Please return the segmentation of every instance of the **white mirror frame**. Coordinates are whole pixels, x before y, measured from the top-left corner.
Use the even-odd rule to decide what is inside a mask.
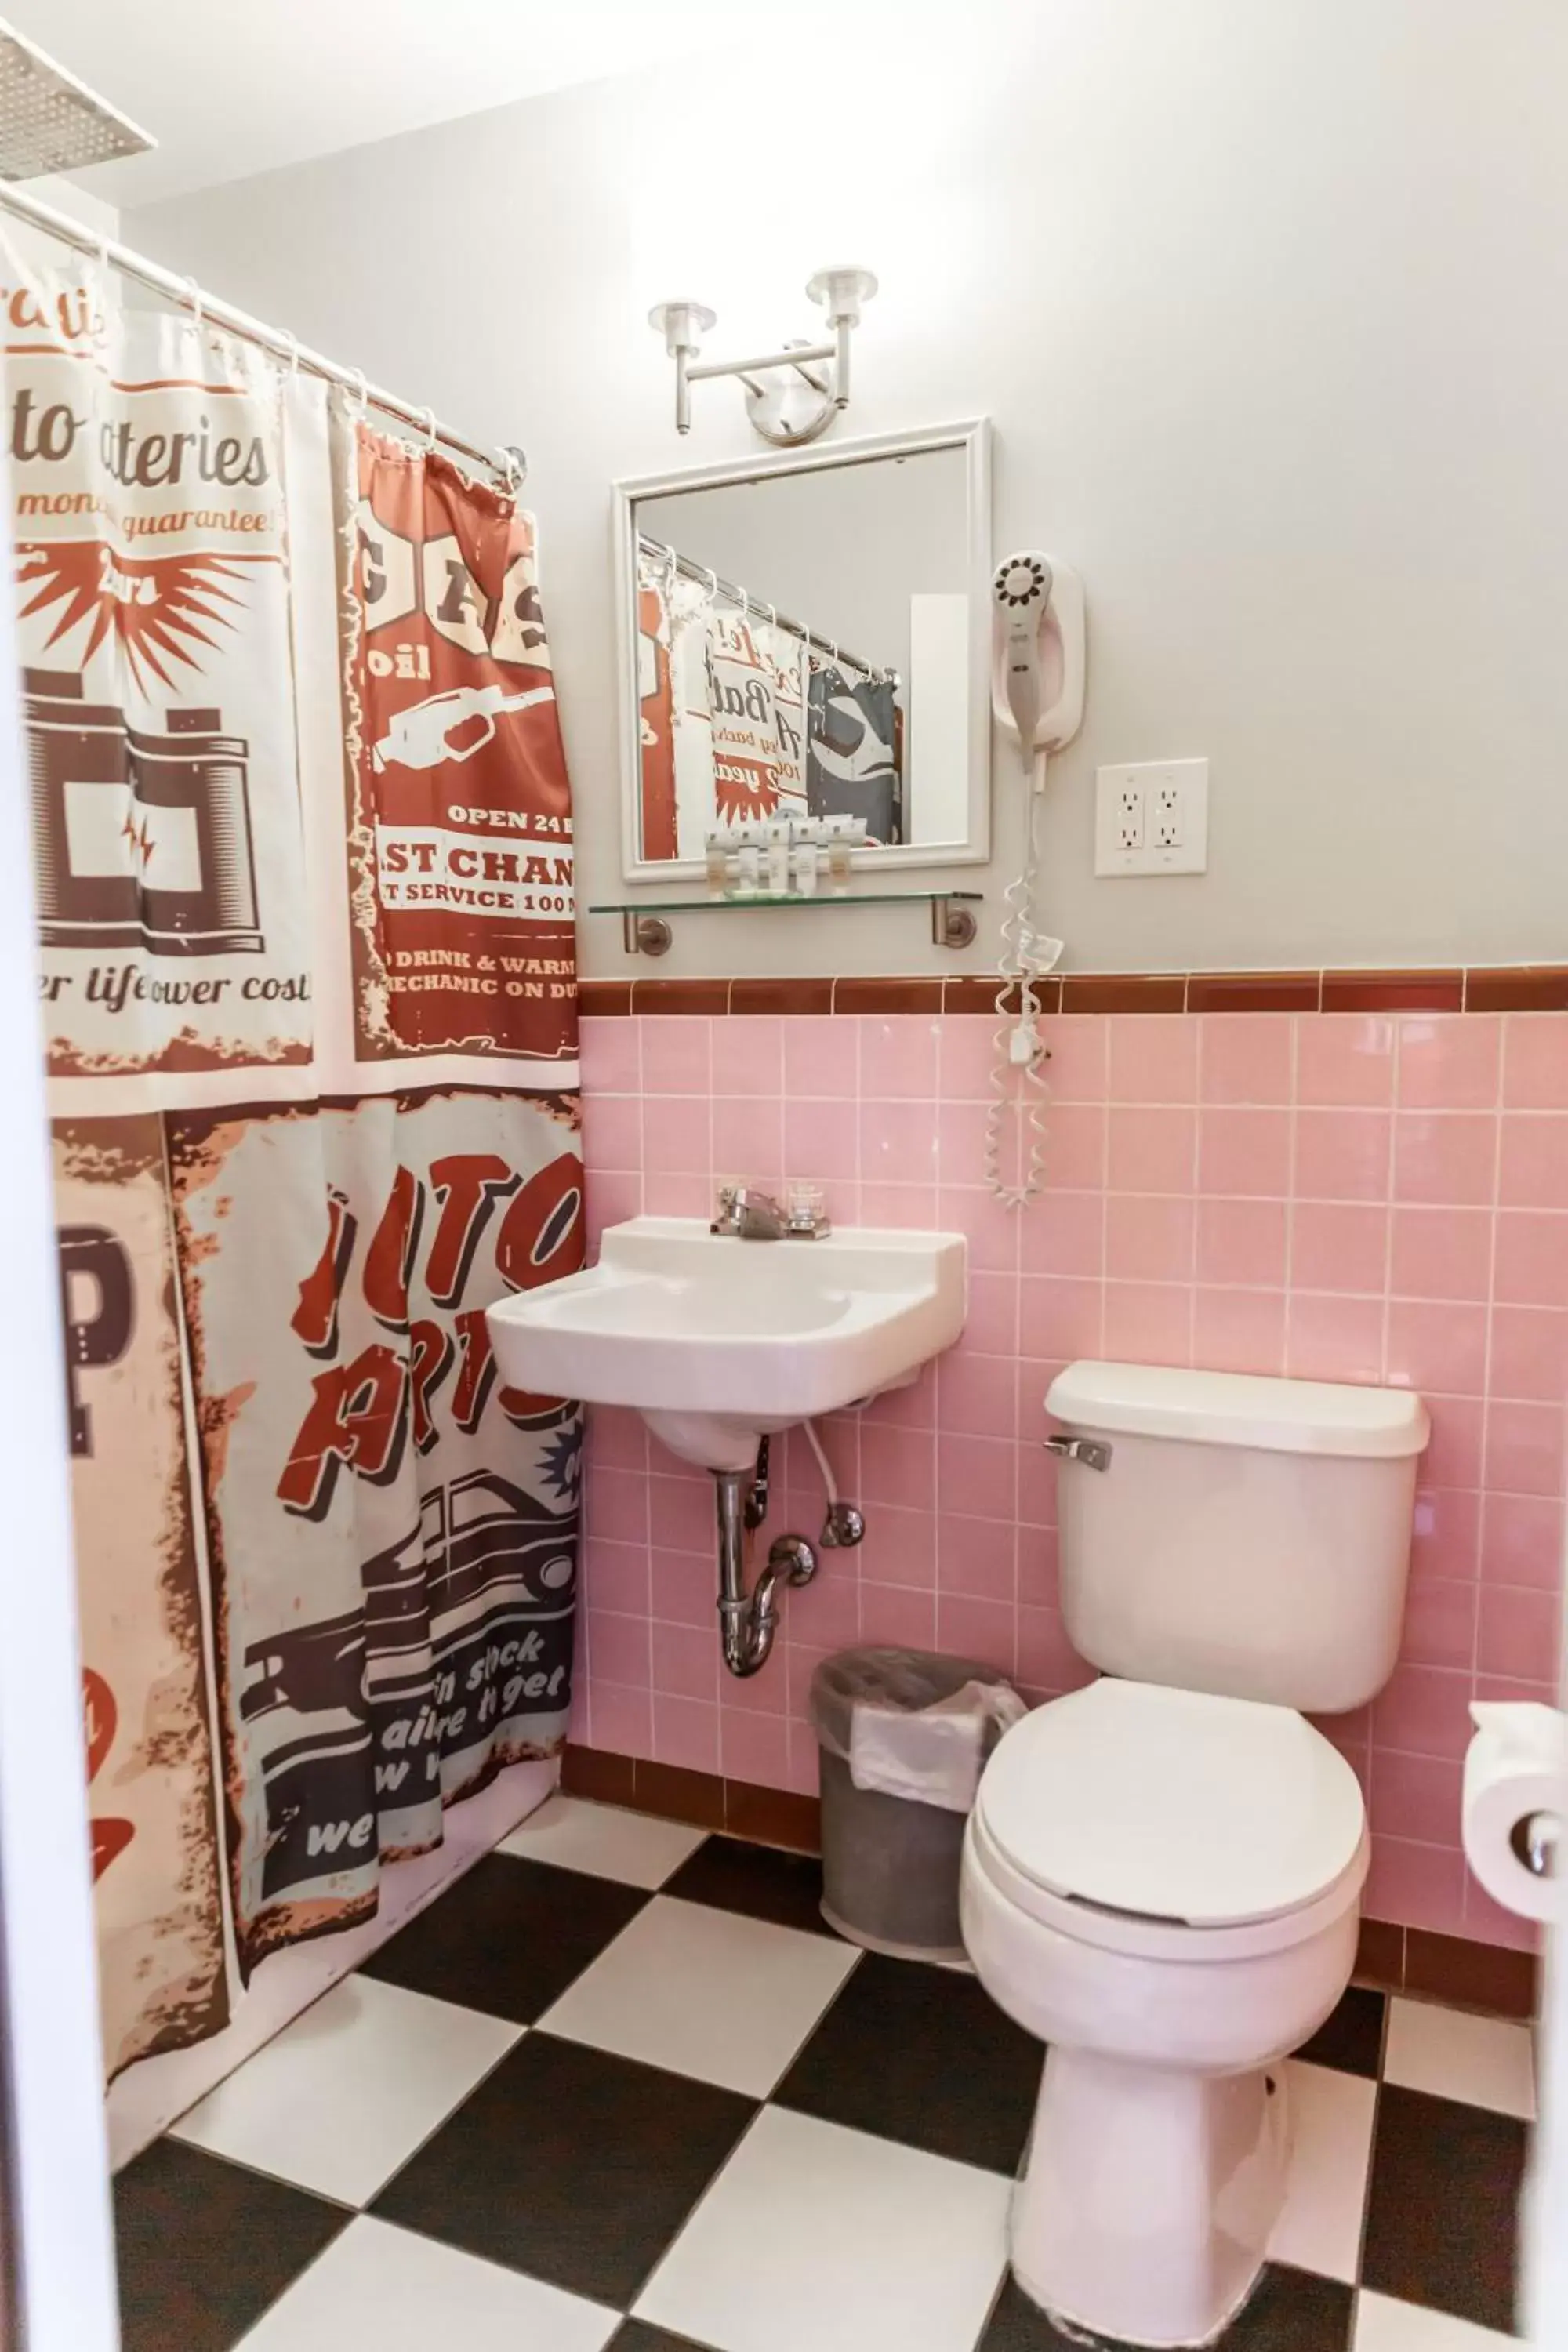
[[[706,868],[700,859],[648,860],[640,854],[641,746],[636,719],[638,683],[635,508],[640,499],[956,447],[965,453],[967,530],[965,578],[970,602],[970,705],[968,732],[967,837],[963,842],[870,847],[851,853],[854,866],[873,871],[984,863],[990,856],[990,750],[991,746],[990,635],[991,513],[989,420],[981,416],[922,430],[860,438],[837,445],[622,479],[613,483],[613,558],[616,614],[623,871],[626,881],[648,887],[703,877]]]

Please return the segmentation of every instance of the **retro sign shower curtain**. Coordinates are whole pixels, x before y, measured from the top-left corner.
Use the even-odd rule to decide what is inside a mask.
[[[268,1950],[369,1916],[382,1864],[440,1843],[442,1808],[563,1738],[570,1694],[581,1415],[573,1404],[505,1388],[489,1352],[485,1307],[574,1267],[582,1254],[570,805],[527,514],[435,453],[379,437],[327,387],[188,319],[124,310],[95,265],[49,274],[0,247],[17,592],[55,1156],[107,2069],[218,2031],[232,2009],[226,1917],[241,1983]]]

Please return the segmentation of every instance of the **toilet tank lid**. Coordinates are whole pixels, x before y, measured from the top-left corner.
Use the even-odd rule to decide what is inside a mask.
[[[1046,1394],[1047,1408],[1068,1425],[1112,1433],[1162,1437],[1272,1451],[1371,1458],[1394,1458],[1419,1454],[1429,1442],[1429,1418],[1421,1398],[1409,1391],[1114,1362],[1078,1361],[1066,1366]]]

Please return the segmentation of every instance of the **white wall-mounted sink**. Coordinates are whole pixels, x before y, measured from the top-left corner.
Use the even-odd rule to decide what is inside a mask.
[[[636,1408],[674,1453],[715,1471],[750,1468],[761,1436],[834,1411],[906,1381],[960,1336],[965,1315],[965,1241],[959,1234],[846,1228],[818,1238],[759,1241],[713,1234],[700,1219],[640,1216],[605,1230],[598,1265],[489,1308],[489,1322],[504,1381],[528,1391]]]

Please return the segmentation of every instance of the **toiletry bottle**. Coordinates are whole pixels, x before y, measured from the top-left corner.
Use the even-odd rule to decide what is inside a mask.
[[[796,893],[803,897],[814,897],[817,891],[822,855],[814,835],[814,829],[808,828],[799,833],[794,845],[793,857],[794,886]]]
[[[705,862],[708,888],[710,898],[721,898],[726,893],[729,840],[725,833],[716,830],[708,832],[705,841]]]
[[[785,897],[790,891],[791,824],[789,819],[775,817],[768,821],[765,828],[766,888],[769,895]]]

